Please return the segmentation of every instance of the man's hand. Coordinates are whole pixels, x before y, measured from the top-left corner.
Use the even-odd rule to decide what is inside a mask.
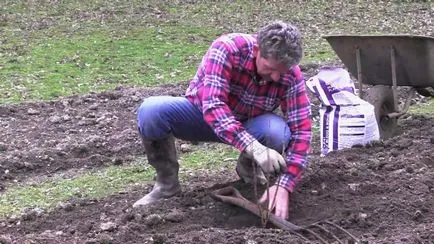
[[[267,197],[267,192],[266,190],[259,201],[262,205],[267,203],[267,199],[269,199],[268,205],[268,209],[271,213],[274,209],[275,210],[275,214],[277,217],[281,217],[283,219],[287,219],[289,215],[289,192],[285,189],[283,187],[276,185],[274,185],[269,188],[268,189],[268,195]]]
[[[286,166],[285,160],[278,152],[274,150],[264,146],[259,141],[255,140],[245,148],[245,153],[257,163],[265,174],[270,174],[277,175],[285,170]]]

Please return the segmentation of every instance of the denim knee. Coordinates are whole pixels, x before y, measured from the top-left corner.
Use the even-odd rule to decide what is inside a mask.
[[[152,97],[149,97],[144,100],[141,105],[137,110],[137,123],[139,131],[141,135],[144,139],[153,140],[160,139],[164,138],[168,136],[170,132],[170,127],[166,118],[165,113],[166,108],[165,104],[166,96],[156,96]]]
[[[265,128],[263,134],[264,132],[264,142],[267,146],[268,147],[273,149],[279,152],[283,152],[285,150],[289,143],[290,138],[290,134],[289,127],[285,125],[285,126],[271,128]]]
[[[291,137],[291,133],[289,127],[283,118],[275,114],[271,113],[267,113],[254,118],[248,121],[245,126],[248,132],[252,134],[255,138],[268,147],[273,149],[281,153],[288,145]]]

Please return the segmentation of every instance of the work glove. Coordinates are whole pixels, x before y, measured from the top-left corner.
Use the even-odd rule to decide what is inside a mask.
[[[285,170],[286,164],[285,159],[277,151],[264,146],[259,141],[255,140],[247,146],[245,150],[246,155],[255,161],[265,174],[277,175]]]

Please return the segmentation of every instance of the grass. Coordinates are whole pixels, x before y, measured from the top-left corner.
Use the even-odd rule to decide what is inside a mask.
[[[199,27],[191,28],[176,26],[151,27],[147,29],[130,31],[123,37],[113,37],[108,31],[101,31],[95,32],[88,36],[75,36],[70,38],[64,37],[36,42],[30,45],[29,52],[13,59],[0,57],[3,64],[0,75],[0,79],[8,82],[0,82],[0,103],[42,99],[46,100],[68,95],[88,93],[90,91],[109,89],[121,84],[131,84],[147,86],[185,80],[193,75],[201,56],[206,48],[207,41],[194,42],[188,38],[199,35],[202,40],[214,38],[217,34],[215,31]]]
[[[417,114],[434,117],[434,99],[432,99],[427,103],[420,104],[413,106],[412,105],[409,109],[408,113],[413,114]]]
[[[343,34],[404,33],[430,35],[433,28],[427,28],[430,24],[430,2],[408,1],[389,1],[379,5],[366,1],[306,1],[302,3],[291,1],[252,1],[240,0],[221,3],[210,1],[201,1],[194,3],[183,1],[159,1],[155,0],[141,1],[110,0],[106,1],[11,1],[0,2],[0,96],[0,103],[16,103],[34,100],[48,100],[70,95],[109,89],[121,84],[148,86],[185,80],[192,77],[203,53],[217,34],[229,32],[245,32],[252,33],[272,19],[281,19],[289,21],[297,25],[304,35],[305,56],[302,63],[320,62],[338,60],[336,56],[329,45],[321,36],[329,34]]]
[[[147,164],[144,167],[143,164],[134,163],[127,166],[111,166],[96,172],[87,172],[74,177],[49,180],[36,184],[18,186],[14,186],[8,189],[0,195],[0,219],[15,214],[19,214],[27,208],[41,208],[49,211],[60,203],[72,198],[101,198],[120,191],[136,183],[141,183],[152,180],[155,172],[153,168]],[[179,160],[181,165],[180,176],[181,179],[186,179],[188,172],[198,169],[205,168],[210,172],[223,166],[232,163],[236,158],[238,154],[235,150],[224,145],[221,145],[208,151],[195,151],[183,155]]]
[[[74,178],[51,180],[38,184],[18,186],[10,188],[1,194],[0,203],[0,217],[4,217],[11,214],[18,214],[26,208],[32,208],[36,207],[44,209],[49,209],[54,207],[59,203],[75,197],[95,198],[102,197],[121,190],[128,185],[141,181],[151,180],[154,172],[151,167],[147,166],[144,169],[143,165],[134,165],[130,166],[113,166],[94,173],[85,173]]]
[[[238,154],[240,153],[231,147],[224,145],[220,145],[215,148],[210,149],[206,149],[206,151],[198,150],[185,155],[182,159],[181,163],[182,167],[193,170],[201,168],[210,169],[216,169],[224,164],[223,162],[232,161],[236,161]]]

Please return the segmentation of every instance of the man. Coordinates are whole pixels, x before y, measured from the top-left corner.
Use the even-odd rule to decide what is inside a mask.
[[[236,171],[245,182],[253,182],[253,172],[257,172],[260,183],[267,183],[264,174],[280,174],[277,182],[269,188],[269,209],[278,216],[286,219],[288,215],[289,194],[299,180],[303,170],[306,166],[306,158],[311,136],[310,104],[306,93],[301,71],[298,65],[302,56],[301,34],[293,25],[278,21],[264,27],[255,35],[236,33],[223,35],[214,41],[204,56],[195,76],[191,81],[184,97],[159,96],[146,98],[138,110],[138,126],[149,162],[156,170],[156,182],[152,191],[134,204],[134,207],[148,204],[163,198],[168,198],[180,192],[181,188],[178,179],[178,165],[174,137],[185,140],[222,142],[232,145],[241,152],[237,162]],[[285,119],[272,112],[280,105]],[[261,170],[253,171],[252,159]],[[261,197],[260,202],[267,202],[267,192]]]

